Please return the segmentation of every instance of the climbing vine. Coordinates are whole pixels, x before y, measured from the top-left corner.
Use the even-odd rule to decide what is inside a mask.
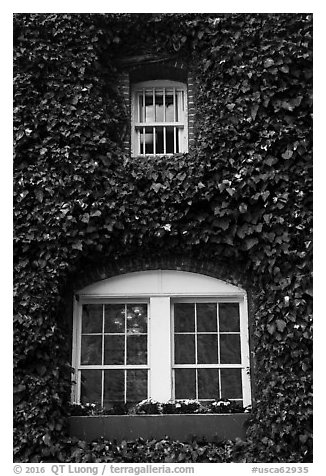
[[[66,295],[72,280],[81,270],[105,261],[118,262],[133,256],[181,255],[217,262],[222,257],[234,271],[241,269],[252,289],[253,339],[252,345],[256,400],[245,443],[234,445],[234,454],[244,453],[239,460],[272,462],[311,461],[311,364],[312,142],[311,130],[312,88],[312,19],[306,14],[16,14],[14,20],[14,141],[14,258],[15,296],[14,329],[15,460],[20,461],[68,460],[80,443],[72,443],[67,434],[71,372],[69,361],[69,325],[63,317],[66,312]],[[192,69],[196,86],[196,144],[189,153],[174,157],[132,159],[122,149],[122,132],[129,119],[118,87],[119,58],[140,52],[180,56]]]

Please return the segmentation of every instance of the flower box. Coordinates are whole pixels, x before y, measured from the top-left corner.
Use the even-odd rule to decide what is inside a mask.
[[[198,440],[204,438],[208,441],[214,441],[233,440],[238,437],[244,440],[245,436],[245,424],[250,415],[247,413],[231,413],[229,414],[175,414],[153,415],[117,415],[73,416],[69,418],[70,428],[70,434],[82,440],[91,441],[96,439],[102,437],[108,440],[115,440],[119,441],[126,440],[134,440],[140,437],[144,439],[161,439],[167,436],[174,440],[187,441],[195,436]]]

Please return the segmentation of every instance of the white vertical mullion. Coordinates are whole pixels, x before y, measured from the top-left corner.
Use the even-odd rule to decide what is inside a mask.
[[[218,302],[216,307],[217,317],[217,324],[218,350],[218,363],[220,366],[220,338],[219,319],[219,304]],[[218,372],[218,376],[219,394],[219,398],[221,398],[221,371],[219,368]]]
[[[127,363],[127,304],[125,304],[124,307],[125,307],[124,318],[124,339],[125,343],[124,356],[124,364],[126,367]],[[124,403],[126,403],[127,393],[127,371],[125,368],[124,373]]]
[[[101,358],[102,366],[105,364],[104,363],[104,335],[105,315],[105,306],[103,303],[102,308],[102,354]],[[104,396],[104,372],[103,367],[102,368],[101,373],[101,405],[103,408]]]
[[[143,155],[145,155],[145,127],[143,127],[143,145],[142,143],[143,147]]]
[[[75,374],[72,374],[71,380],[77,382],[74,384],[72,384],[71,393],[71,398],[72,402],[76,403],[80,403],[80,394],[81,372],[79,369],[80,364],[81,348],[81,339],[82,309],[82,305],[79,305],[77,300],[74,295],[73,308],[73,330],[72,353],[72,366],[75,370]]]
[[[198,362],[198,354],[197,356],[198,351],[197,338],[198,338],[197,329],[197,303],[194,303],[195,319],[195,332],[194,336],[195,340],[195,365],[197,366]],[[195,391],[196,399],[198,399],[198,371],[197,367],[196,368],[195,373]]]
[[[244,296],[243,301],[239,303],[240,321],[240,332],[241,354],[241,362],[243,367],[242,372],[243,403],[244,407],[251,405],[251,393],[250,378],[250,374],[248,374],[250,367],[249,340],[248,315],[248,309],[247,298],[248,297]]]
[[[176,122],[176,101],[175,88],[173,88],[173,122]]]
[[[177,130],[176,126],[173,127],[174,135],[174,153],[177,153],[176,146],[176,136]]]
[[[171,333],[170,304],[170,297],[150,297],[150,318],[149,322],[150,326],[149,339],[151,380],[150,381],[150,393],[149,397],[158,401],[165,402],[172,398],[171,375],[172,364],[171,355]]]
[[[163,153],[166,154],[166,126],[163,126]]]
[[[153,127],[153,153],[155,157],[156,154],[156,127]]]

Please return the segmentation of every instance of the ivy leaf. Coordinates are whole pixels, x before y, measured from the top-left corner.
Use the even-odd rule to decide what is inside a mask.
[[[281,319],[277,319],[276,321],[276,325],[279,332],[283,332],[286,327],[286,323],[285,321]]]

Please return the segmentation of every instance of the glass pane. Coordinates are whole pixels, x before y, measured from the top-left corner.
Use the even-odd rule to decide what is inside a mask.
[[[163,122],[164,120],[163,101],[163,91],[161,90],[156,90],[155,95],[155,100],[156,118],[156,122]]]
[[[217,305],[214,303],[197,303],[197,332],[217,332]]]
[[[118,365],[124,364],[124,358],[125,338],[124,336],[116,335],[105,335],[104,338],[104,365]]]
[[[174,127],[166,127],[166,153],[171,153],[171,154],[175,152],[174,149]],[[177,135],[177,130],[176,133]],[[177,150],[176,151],[177,153]]]
[[[104,370],[104,406],[106,406],[110,403],[120,402],[124,402],[124,393],[125,383],[124,370]]]
[[[219,390],[218,369],[198,369],[198,399],[219,399]]]
[[[196,399],[196,369],[175,369],[175,399]]]
[[[130,365],[147,364],[147,335],[127,335],[127,364]]]
[[[103,309],[102,305],[87,304],[83,305],[82,314],[82,333],[102,333]]]
[[[241,369],[221,369],[221,394],[222,398],[233,399],[242,399],[242,388]]]
[[[105,307],[105,333],[125,333],[125,304],[106,304]]]
[[[137,113],[137,117],[139,117],[139,122],[145,122],[144,119],[144,109],[143,98],[143,94],[144,93],[140,92],[138,94],[138,102],[137,109],[138,107]]]
[[[81,370],[81,404],[92,403],[96,403],[101,404],[102,375],[102,370]]]
[[[219,303],[219,320],[220,332],[240,332],[239,304],[238,303]]]
[[[143,304],[132,304],[127,306],[127,330],[128,334],[133,333],[131,334],[146,333],[147,331],[147,305]]]
[[[176,303],[174,306],[174,328],[175,332],[195,332],[195,305],[192,303]]]
[[[151,122],[151,123],[155,121],[154,113],[153,98],[153,90],[146,90],[145,103],[145,122]]]
[[[145,134],[143,133],[144,131],[142,127],[140,130],[140,143],[141,151],[143,154],[143,150],[144,138],[145,140],[145,154],[153,154],[154,152],[154,148],[153,144],[154,140],[154,134],[153,127],[146,127],[145,130]]]
[[[220,364],[241,364],[240,340],[240,336],[236,334],[220,334]]]
[[[138,402],[142,400],[147,399],[148,392],[147,391],[147,374],[148,374],[147,370],[127,370],[127,402]]]
[[[166,118],[166,122],[175,122],[175,112],[173,94],[173,90],[168,90],[167,89],[165,98]]]
[[[163,154],[164,152],[164,148],[163,129],[165,128],[161,127],[156,127],[156,153],[159,154]]]
[[[195,364],[195,336],[190,334],[175,334],[175,364],[184,364],[188,363]]]
[[[94,335],[88,336],[90,335],[82,335],[81,346],[81,365],[101,365],[102,361],[102,336]]]
[[[197,352],[198,364],[209,363],[211,364],[218,363],[218,351],[217,353],[218,345],[217,335],[206,334],[204,335],[200,333],[197,337]]]

